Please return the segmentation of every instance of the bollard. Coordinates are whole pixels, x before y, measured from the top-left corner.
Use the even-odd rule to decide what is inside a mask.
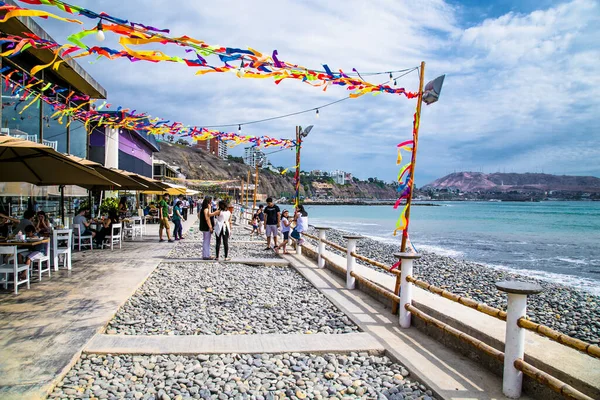
[[[351,274],[354,268],[355,264],[355,257],[350,254],[356,251],[356,244],[358,240],[362,238],[362,236],[354,235],[343,235],[343,238],[347,240],[347,266],[346,289],[355,289],[355,278]]]
[[[527,296],[531,294],[536,294],[542,291],[542,287],[538,284],[528,282],[514,281],[502,281],[495,284],[499,291],[506,292],[508,296],[504,359],[503,382],[503,393],[508,397],[515,399],[521,397],[523,373],[515,368],[514,364],[517,359],[524,359],[524,350],[525,330],[518,325],[518,320],[526,315],[527,303]]]
[[[413,270],[413,261],[422,257],[417,253],[397,253],[393,255],[401,261],[400,293],[399,316],[399,321],[401,328],[410,328],[411,324],[411,313],[405,308],[405,304],[412,304],[412,291],[413,285],[406,279],[408,276],[412,276]]]
[[[296,254],[298,255],[302,255],[302,246],[300,245],[298,240],[295,242],[296,246]]]
[[[321,268],[325,268],[325,261],[323,257],[323,255],[325,251],[325,243],[322,241],[326,239],[326,231],[330,229],[331,228],[325,227],[315,227],[316,230],[317,228],[318,233],[318,237],[319,239],[317,251],[318,255],[318,267]]]

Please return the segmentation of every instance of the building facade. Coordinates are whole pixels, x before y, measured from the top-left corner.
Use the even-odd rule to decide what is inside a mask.
[[[220,158],[225,160],[228,156],[228,148],[225,142],[221,141],[216,138],[204,140],[199,140],[194,147],[207,151]]]
[[[243,157],[244,163],[252,167],[256,167],[257,163],[259,166],[268,164],[268,160],[266,156],[262,150],[255,146],[251,146],[253,147],[248,147],[244,149],[244,155]]]
[[[346,183],[346,177],[347,173],[343,171],[339,170],[335,170],[330,173],[330,177],[333,179],[336,184],[343,185]]]
[[[30,100],[23,101],[21,94],[24,86],[29,84],[35,77],[54,87],[66,88],[69,90],[56,94],[56,99],[65,102],[69,92],[72,91],[76,94],[89,96],[94,99],[105,99],[107,94],[105,89],[99,84],[78,64],[73,60],[65,60],[57,69],[47,68],[39,72],[33,77],[28,74],[32,67],[43,64],[54,58],[53,50],[26,50],[16,55],[1,58],[1,86],[2,106],[0,112],[1,133],[48,145],[60,152],[87,158],[88,144],[88,135],[82,122],[73,120],[69,125],[64,119],[61,123],[52,118],[53,110],[51,106],[39,99],[30,104]],[[33,34],[43,39],[54,41],[33,19],[17,17],[0,24],[0,31],[5,33],[22,37],[28,34]],[[76,106],[82,103],[69,101],[71,106]],[[7,4],[14,5],[14,1],[6,0]],[[1,49],[6,51],[6,43]]]

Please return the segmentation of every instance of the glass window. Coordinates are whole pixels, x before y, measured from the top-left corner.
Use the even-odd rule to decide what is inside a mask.
[[[87,154],[87,134],[85,126],[81,121],[73,120],[70,125],[70,153],[74,155],[82,158],[86,158]]]
[[[67,143],[66,120],[64,117],[62,125],[57,120],[50,118],[54,113],[53,109],[50,105],[44,104],[43,111],[43,134],[44,144],[49,145],[56,148],[56,150],[62,153],[67,153]]]
[[[18,130],[23,132],[28,135],[36,136],[35,140],[39,140],[39,130],[40,100],[38,100],[23,111],[23,110],[32,100],[34,95],[27,100],[21,101],[20,97],[14,89],[10,87],[6,88],[2,83],[2,128],[9,128],[12,136],[14,130]]]

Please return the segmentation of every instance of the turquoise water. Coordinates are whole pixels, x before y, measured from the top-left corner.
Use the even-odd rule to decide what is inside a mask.
[[[457,258],[484,263],[500,268],[509,268],[531,276],[579,287],[600,295],[600,202],[540,202],[536,203],[488,202],[442,202],[438,207],[416,206],[411,208],[410,237],[417,250],[422,249]],[[307,206],[311,224],[320,224],[358,233],[389,242],[400,243],[400,236],[394,237],[392,233],[400,210],[395,210],[390,206]]]

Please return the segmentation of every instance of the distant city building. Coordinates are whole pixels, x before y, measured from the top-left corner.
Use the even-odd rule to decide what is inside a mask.
[[[333,179],[336,184],[343,185],[346,183],[346,179],[347,173],[343,171],[339,170],[335,170],[330,173],[330,177]]]
[[[221,141],[216,138],[211,138],[213,139],[201,140],[197,141],[195,147],[207,151],[212,154],[219,157],[221,159],[227,159],[228,153],[228,148],[225,142]]]
[[[254,145],[253,147],[248,147],[244,149],[244,155],[243,157],[244,163],[250,166],[255,167],[257,164],[266,166],[268,164],[268,160],[264,152]]]
[[[310,173],[312,176],[322,176],[323,174],[324,173],[320,170],[314,170],[310,171]]]

